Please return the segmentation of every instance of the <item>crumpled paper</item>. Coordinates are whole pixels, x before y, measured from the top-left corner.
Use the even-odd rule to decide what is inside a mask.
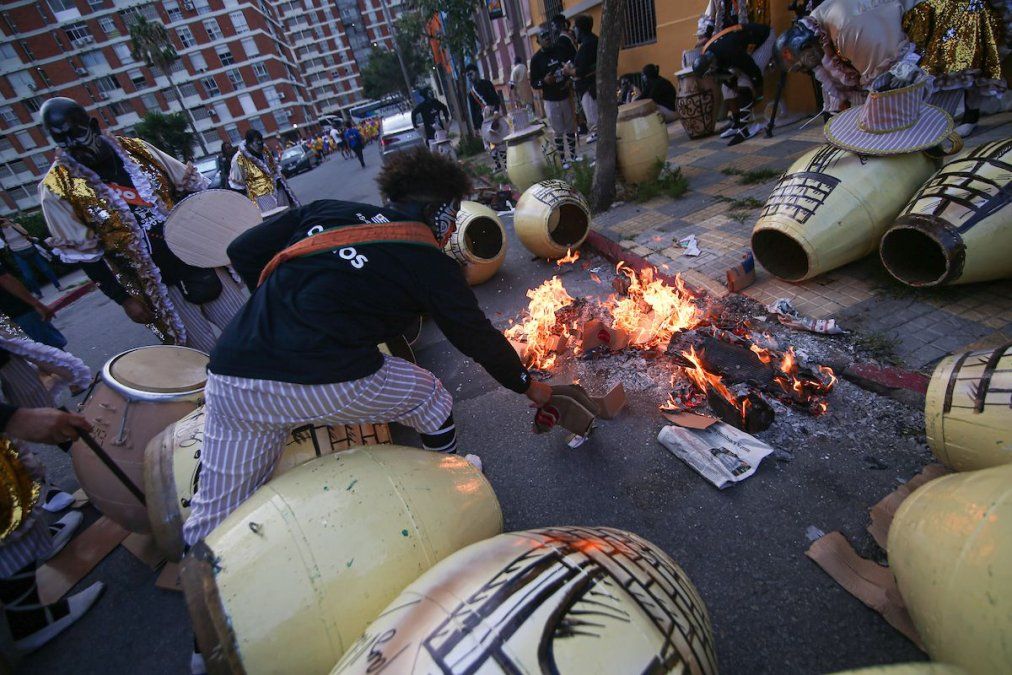
[[[800,329],[815,333],[826,334],[844,334],[848,332],[838,326],[835,319],[816,319],[801,315],[793,306],[790,300],[785,298],[780,298],[767,306],[767,311],[776,314],[782,324],[792,328]]]

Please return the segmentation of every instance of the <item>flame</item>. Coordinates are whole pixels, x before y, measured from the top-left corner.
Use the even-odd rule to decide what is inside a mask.
[[[571,304],[575,301],[564,288],[559,277],[554,277],[535,288],[527,291],[527,296],[530,300],[526,319],[505,331],[506,338],[526,343],[526,359],[528,367],[545,370],[550,369],[555,362],[557,356],[555,352],[560,337],[569,333],[568,327],[564,324],[557,330],[558,319],[556,314],[564,307]]]
[[[773,357],[769,350],[762,348],[757,345],[753,343],[749,347],[751,351],[755,353],[760,361],[765,364],[771,363]]]
[[[654,278],[654,269],[649,267],[638,273],[619,261],[615,271],[625,276],[629,282],[627,294],[617,301],[610,300],[613,327],[627,332],[631,337],[631,345],[643,348],[664,347],[675,333],[691,328],[699,323],[698,309],[691,301],[680,277],[676,277],[676,286],[672,287],[662,280]]]
[[[571,249],[567,249],[567,255],[561,258],[556,261],[556,265],[560,267],[564,265],[574,263],[580,259],[580,254],[578,250],[574,251]]]
[[[688,352],[684,351],[680,354],[693,364],[694,368],[685,368],[685,373],[701,391],[705,393],[712,389],[739,410],[744,421],[747,416],[747,412],[752,403],[746,398],[740,399],[724,385],[721,377],[714,373],[707,371],[701,361],[702,351],[698,355],[692,346]]]

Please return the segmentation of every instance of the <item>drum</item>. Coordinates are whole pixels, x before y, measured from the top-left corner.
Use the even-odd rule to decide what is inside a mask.
[[[916,490],[902,502],[891,523],[888,538],[889,565],[910,615],[931,659],[964,668],[968,673],[1008,673],[1012,664],[1012,557],[1012,464],[985,470],[949,475],[931,481]]]
[[[794,163],[780,180],[767,200],[753,229],[751,244],[756,259],[773,275],[791,282],[800,282],[861,258],[877,250],[882,235],[912,195],[935,170],[935,162],[922,152],[886,157],[863,157],[825,144],[805,154]]]
[[[374,621],[331,673],[344,675],[379,672],[378,665],[391,666],[389,672],[422,674],[435,673],[564,673],[568,674],[669,673],[715,674],[717,670],[713,636],[707,611],[695,587],[682,570],[661,549],[629,532],[609,528],[558,527],[505,534],[468,546],[439,563],[406,588]]]
[[[481,135],[486,144],[491,145],[497,145],[501,143],[509,133],[509,128],[505,118],[500,113],[493,113],[491,117],[484,119],[481,129]]]
[[[208,355],[187,347],[158,345],[133,349],[112,358],[104,366],[95,387],[82,406],[81,412],[93,426],[92,436],[137,488],[143,489],[144,452],[149,441],[169,424],[182,418],[202,404]],[[109,518],[131,531],[147,533],[150,527],[145,507],[82,440],[73,444],[71,452],[74,470],[83,489],[92,503]]]
[[[295,468],[262,487],[192,550],[182,563],[182,581],[196,636],[210,673],[327,673],[397,593],[428,569],[460,548],[502,532],[502,515],[492,487],[479,471],[461,457],[396,446],[370,446],[315,459]]]
[[[549,166],[557,163],[553,154],[546,153],[546,148],[551,148],[541,125],[522,129],[506,137],[505,141],[507,145],[507,173],[512,184],[521,192],[526,190],[536,183],[547,178],[549,170]]]
[[[690,68],[677,72],[677,88],[676,109],[682,126],[689,138],[694,139],[706,137],[714,132],[716,119],[714,90],[693,74]]]
[[[935,368],[928,387],[925,406],[926,435],[929,446],[938,459],[956,471],[970,471],[1012,463],[1012,357],[1012,344],[995,349],[970,352],[945,358]]]
[[[561,180],[547,180],[535,184],[524,192],[517,203],[514,218],[514,228],[522,244],[535,255],[549,259],[557,259],[565,256],[571,250],[577,249],[584,241],[589,233],[591,221],[590,208],[583,196],[568,183]]]
[[[164,230],[166,242],[172,252],[184,262],[190,265],[206,268],[228,266],[230,262],[227,253],[227,246],[240,234],[262,222],[263,218],[284,211],[288,207],[281,207],[263,214],[245,195],[229,190],[213,189],[194,193],[177,203],[165,221]]]
[[[616,131],[617,137],[617,164],[626,183],[637,183],[648,182],[657,178],[667,157],[669,140],[666,126],[653,101],[643,100],[619,106]]]
[[[200,407],[167,428],[151,440],[145,451],[144,484],[152,534],[159,550],[172,562],[182,559],[184,546],[182,528],[190,510],[190,504],[199,487],[205,416],[204,408]],[[363,424],[332,427],[324,425],[306,425],[295,428],[290,433],[283,452],[275,467],[272,478],[317,457],[364,445],[387,444],[391,442],[389,427],[385,424]]]
[[[471,201],[463,201],[458,212],[455,230],[444,248],[446,253],[462,264],[465,277],[471,286],[478,285],[492,278],[502,265],[507,251],[507,237],[505,227],[495,212],[485,205]]]
[[[898,280],[911,286],[936,286],[960,284],[1012,277],[1012,205],[1012,138],[983,145],[948,163],[924,184],[902,212],[881,241],[880,254],[884,266]]]
[[[970,675],[967,671],[955,666],[944,664],[928,662],[915,662],[917,663],[898,664],[868,667],[855,670],[840,671],[831,675]]]

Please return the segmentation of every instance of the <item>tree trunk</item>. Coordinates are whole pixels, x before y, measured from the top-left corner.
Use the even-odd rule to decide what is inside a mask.
[[[195,121],[190,110],[183,104],[183,98],[176,84],[173,80],[169,69],[166,68],[161,70],[168,80],[177,101],[188,122],[189,126],[202,150],[202,156],[208,156],[208,151],[202,136],[196,127]]]
[[[596,145],[596,166],[591,195],[591,207],[594,212],[601,212],[609,209],[615,198],[617,170],[616,162],[617,84],[618,55],[623,40],[626,0],[604,0],[601,22],[597,60],[598,139]]]

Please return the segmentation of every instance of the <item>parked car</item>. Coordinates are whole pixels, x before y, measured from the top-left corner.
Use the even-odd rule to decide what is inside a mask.
[[[300,145],[285,149],[281,156],[281,167],[283,175],[287,177],[309,170],[319,165],[323,161],[319,154],[312,150],[306,150]]]
[[[424,134],[413,128],[410,111],[382,118],[380,132],[380,151],[384,161],[393,154],[419,146],[426,146]]]
[[[222,188],[226,186],[222,182],[227,179],[227,176],[221,176],[218,167],[218,160],[217,156],[210,156],[202,158],[193,161],[195,167],[209,182],[209,187],[213,189]]]

